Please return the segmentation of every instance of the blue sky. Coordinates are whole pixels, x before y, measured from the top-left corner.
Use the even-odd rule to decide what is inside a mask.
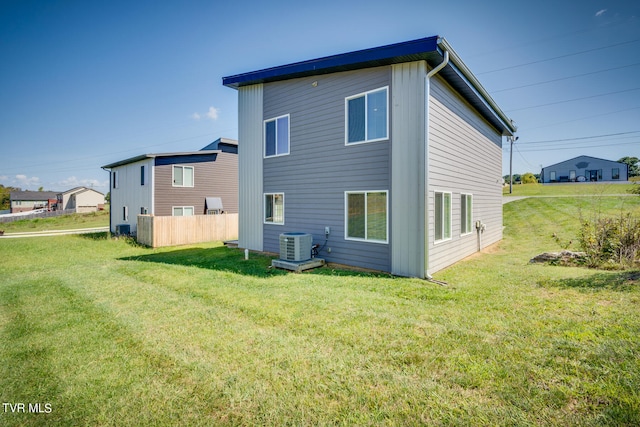
[[[614,160],[628,155],[640,157],[640,0],[482,1],[334,1],[310,2],[273,0],[269,2],[165,1],[58,1],[0,0],[0,184],[28,189],[63,190],[82,184],[107,193],[109,176],[99,166],[144,153],[198,150],[219,137],[237,138],[237,92],[221,85],[221,77],[309,59],[436,35],[444,36],[502,109],[520,127],[513,155],[513,173],[539,172],[541,166],[584,154]],[[503,173],[509,172],[509,149],[506,143],[503,152]]]

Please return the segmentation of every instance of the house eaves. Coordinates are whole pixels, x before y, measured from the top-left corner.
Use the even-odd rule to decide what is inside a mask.
[[[434,36],[425,38],[331,56],[230,76],[223,78],[223,85],[236,89],[244,86],[333,73],[424,60],[433,68],[443,61],[445,51],[449,51],[450,61],[438,74],[443,78],[487,120],[504,135],[511,136],[518,130],[515,125],[498,106],[488,93],[443,37]]]
[[[112,169],[112,168],[129,164],[152,158],[174,157],[185,156],[183,157],[194,156],[200,156],[210,154],[217,154],[221,153],[221,150],[202,150],[194,152],[185,152],[163,153],[152,153],[140,155],[119,161],[105,165],[100,168],[105,169]]]

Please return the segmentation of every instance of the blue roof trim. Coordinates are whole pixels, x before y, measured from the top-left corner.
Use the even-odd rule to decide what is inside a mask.
[[[236,89],[243,86],[346,71],[424,60],[432,67],[442,63],[445,49],[452,55],[450,61],[439,73],[457,92],[471,103],[479,112],[486,119],[506,136],[513,135],[518,128],[501,110],[471,72],[444,39],[438,36],[432,36],[415,40],[341,54],[225,77],[222,85]]]
[[[254,84],[302,77],[386,65],[423,59],[428,60],[433,60],[433,54],[440,56],[438,52],[438,36],[425,38],[341,54],[260,70],[227,77],[223,77],[223,85],[234,88]]]

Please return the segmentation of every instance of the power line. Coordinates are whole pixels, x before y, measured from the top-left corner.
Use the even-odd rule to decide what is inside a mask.
[[[526,63],[505,67],[498,69],[477,73],[475,74],[478,75],[487,74],[531,65],[565,58],[579,55],[596,51],[610,48],[633,43],[640,41],[640,39],[635,39],[633,40],[627,41],[601,47],[589,49],[550,58],[538,60]]]
[[[595,115],[582,117],[575,119],[567,120],[550,124],[527,128],[519,128],[520,131],[527,130],[531,130],[562,125],[569,123],[595,118],[601,118],[601,117],[620,113],[633,110],[640,109],[640,105],[639,107],[633,107],[606,113],[600,113]]]
[[[559,147],[525,147],[521,152],[542,152],[564,150],[586,149],[591,148],[599,148],[604,146],[602,145],[612,145],[608,144],[597,143],[590,145],[570,145]],[[614,144],[617,146],[635,145],[637,146],[640,142],[640,141],[634,141],[626,143],[620,143]]]
[[[559,101],[531,106],[507,110],[511,112],[519,111],[536,108],[554,105],[571,102],[589,99],[611,95],[616,94],[623,93],[640,90],[640,86],[639,88],[627,89],[619,91],[610,92],[602,94],[594,95],[566,100]]]
[[[578,140],[591,139],[607,137],[625,135],[640,133],[640,131],[627,131],[629,132],[611,133],[613,134],[594,135],[581,137],[569,138],[550,140],[536,141],[532,141],[522,142],[518,145],[528,144],[545,143],[553,142],[574,141]]]
[[[534,83],[519,86],[497,90],[493,90],[492,93],[495,93],[509,91],[524,88],[536,86],[556,82],[586,76],[621,69],[640,65],[640,63],[635,63],[633,64],[625,65],[592,72],[574,75],[555,79]]]

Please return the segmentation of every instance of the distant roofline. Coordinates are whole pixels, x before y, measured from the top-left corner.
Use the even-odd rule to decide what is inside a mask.
[[[101,167],[103,169],[110,169],[115,167],[137,162],[140,161],[151,158],[165,157],[190,156],[201,155],[218,154],[223,152],[220,150],[199,150],[201,151],[184,152],[162,153],[152,153],[144,154],[108,164]]]
[[[445,50],[450,53],[450,63],[438,73],[466,99],[489,121],[505,135],[511,136],[518,130],[512,120],[508,118],[444,38],[436,36],[425,38],[330,56],[224,77],[222,85],[236,89],[244,86],[318,75],[424,60],[432,67],[442,62]]]

